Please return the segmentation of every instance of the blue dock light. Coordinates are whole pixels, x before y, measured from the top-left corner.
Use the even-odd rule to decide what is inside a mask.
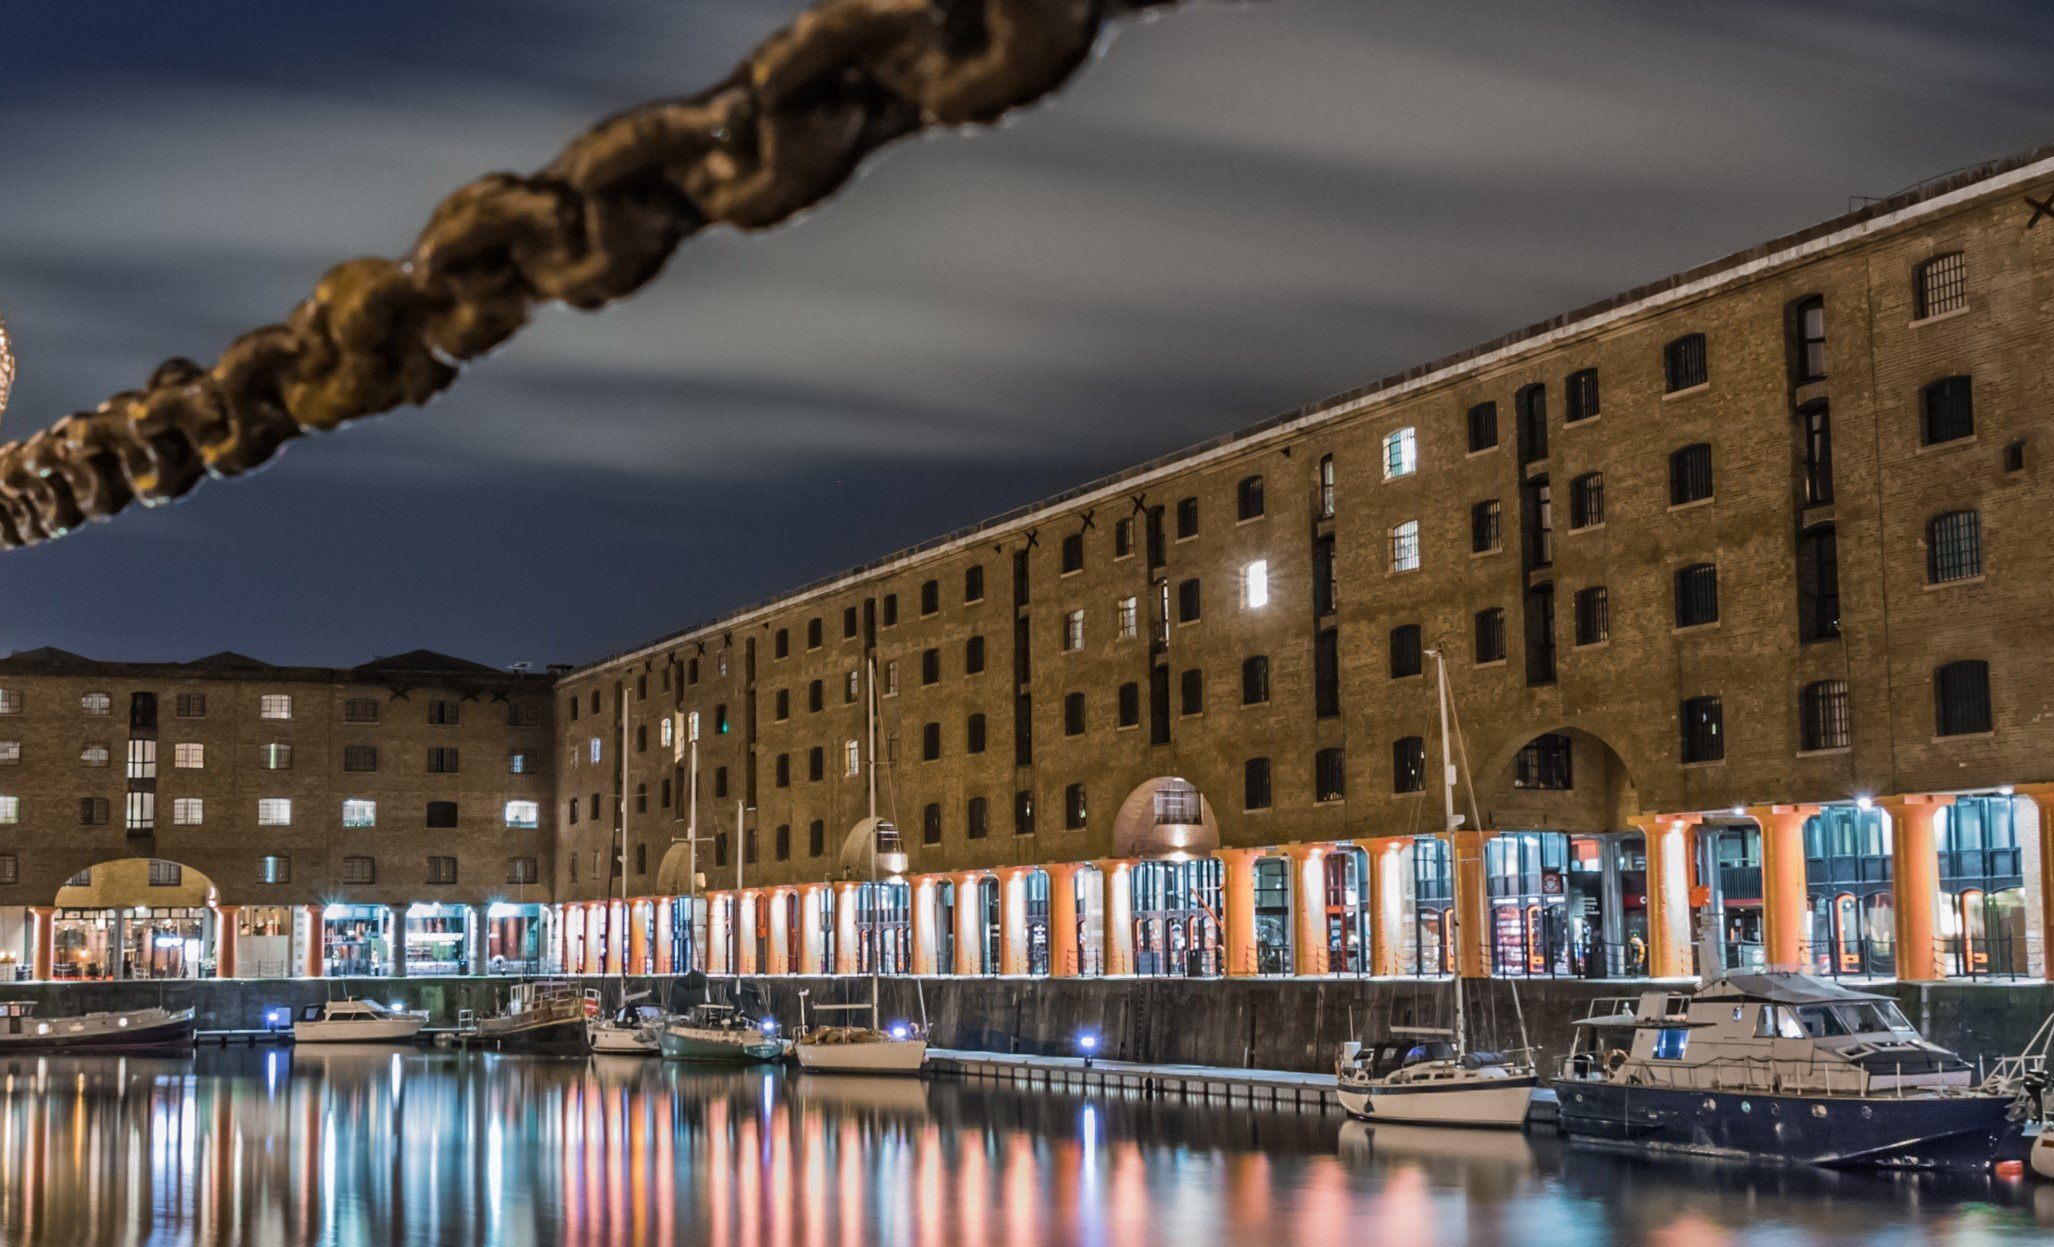
[[[907,1025],[901,1022],[892,1024],[889,1032],[891,1039],[899,1041],[905,1040],[910,1036],[910,1031]]]
[[[1098,1038],[1094,1033],[1086,1032],[1079,1035],[1077,1045],[1082,1055],[1084,1069],[1090,1069],[1098,1046]]]
[[[274,1007],[265,1011],[264,1016],[267,1026],[273,1028],[282,1028],[290,1024],[290,1010],[283,1007]]]
[[[766,1036],[772,1036],[776,1034],[778,1029],[778,1024],[775,1018],[765,1017],[759,1022],[759,1030]]]

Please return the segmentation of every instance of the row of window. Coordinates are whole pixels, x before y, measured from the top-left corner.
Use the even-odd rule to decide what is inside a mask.
[[[258,718],[269,720],[291,720],[294,716],[294,697],[289,694],[264,694],[259,697]],[[344,701],[344,721],[351,723],[376,723],[380,721],[380,702],[370,698],[351,698]],[[183,719],[206,718],[208,713],[208,699],[205,693],[179,693],[174,700],[176,717]],[[460,721],[460,703],[452,700],[432,700],[426,705],[426,723],[438,725],[457,725]],[[113,699],[108,692],[92,691],[80,695],[81,714],[91,717],[111,716]],[[539,707],[531,703],[509,703],[507,710],[508,726],[537,726],[540,721]],[[17,715],[27,712],[25,690],[0,688],[0,715]]]
[[[292,798],[260,798],[257,803],[258,826],[291,826],[294,816]],[[347,798],[342,804],[342,827],[367,828],[377,826],[377,801]],[[531,800],[509,800],[502,809],[506,827],[531,829],[539,826],[539,803]],[[200,826],[206,823],[206,801],[199,797],[179,797],[171,800],[174,826]],[[428,828],[453,828],[459,825],[459,803],[448,801],[428,801],[425,806],[424,826]],[[107,825],[111,815],[111,801],[102,797],[83,797],[78,800],[79,824],[85,826]],[[0,827],[20,824],[23,814],[23,800],[16,795],[0,795]],[[146,819],[154,819],[155,794],[147,791],[127,794],[132,822],[139,813]],[[138,805],[148,806],[148,810],[138,811]]]

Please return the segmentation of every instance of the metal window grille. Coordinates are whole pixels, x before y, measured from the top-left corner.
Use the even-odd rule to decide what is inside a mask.
[[[1480,664],[1502,661],[1505,657],[1505,616],[1502,608],[1492,608],[1475,613],[1475,661]]]
[[[182,693],[177,695],[175,703],[175,715],[180,718],[200,718],[206,716],[206,695],[197,693]]]
[[[290,881],[290,858],[283,855],[267,855],[260,858],[259,869],[260,882],[271,884],[282,884]]]
[[[1176,510],[1176,537],[1183,538],[1195,536],[1198,530],[1198,502],[1196,498],[1186,498],[1179,501]]]
[[[375,859],[367,856],[345,856],[342,865],[342,883],[349,885],[370,885],[376,882]]]
[[[157,887],[176,887],[182,884],[182,867],[177,863],[153,859],[148,862],[148,886]]]
[[[1548,431],[1546,394],[1544,386],[1537,384],[1521,389],[1516,398],[1520,461],[1524,464],[1537,462],[1548,458]]]
[[[1807,504],[1824,504],[1833,501],[1832,445],[1830,412],[1827,405],[1822,402],[1807,406],[1801,415],[1805,423],[1805,480]]]
[[[1579,646],[1596,644],[1609,639],[1609,612],[1608,589],[1602,585],[1579,590],[1575,600],[1576,642]]]
[[[1499,549],[1502,539],[1502,509],[1499,500],[1492,499],[1474,504],[1472,508],[1472,550],[1478,554]]]
[[[1416,432],[1411,426],[1393,431],[1384,438],[1384,477],[1388,479],[1412,474],[1417,467]]]
[[[1575,479],[1572,483],[1571,506],[1571,527],[1580,529],[1602,524],[1605,517],[1605,494],[1602,474],[1590,473]]]
[[[1682,758],[1684,762],[1720,761],[1724,756],[1723,715],[1721,700],[1716,695],[1685,700],[1681,709]]]
[[[1993,721],[1987,663],[1980,660],[1965,660],[1947,664],[1937,669],[1934,675],[1937,735],[1957,735],[1992,731]]]
[[[1417,570],[1420,565],[1420,546],[1419,525],[1417,521],[1408,521],[1393,528],[1390,532],[1390,547],[1391,569],[1395,572]]]
[[[1244,765],[1244,808],[1252,810],[1269,808],[1272,802],[1270,762],[1268,758],[1251,758]]]
[[[1419,675],[1422,671],[1422,639],[1419,625],[1407,623],[1391,630],[1389,641],[1389,666],[1391,678],[1395,679]]]
[[[1801,748],[1807,751],[1844,748],[1851,744],[1851,724],[1849,712],[1849,690],[1845,681],[1827,680],[1806,685],[1801,696]]]
[[[1817,380],[1825,376],[1825,345],[1826,337],[1824,303],[1821,296],[1811,296],[1797,304],[1792,318],[1793,346],[1792,362],[1794,371],[1793,381],[1801,383]]]
[[[1253,656],[1244,661],[1242,672],[1242,693],[1244,705],[1266,703],[1270,698],[1269,664],[1266,656]]]
[[[429,773],[456,773],[459,769],[459,750],[454,747],[437,747],[427,750],[426,768]]]
[[[427,873],[426,882],[432,884],[449,885],[457,882],[457,858],[450,856],[430,856],[427,860]]]
[[[1265,505],[1263,479],[1259,476],[1251,476],[1241,481],[1237,489],[1237,518],[1243,520],[1248,520],[1260,517],[1264,512]]]
[[[1425,748],[1423,738],[1414,736],[1398,739],[1393,745],[1393,793],[1406,793],[1423,791],[1425,772]]]
[[[1915,284],[1916,319],[1922,319],[1967,307],[1965,254],[1956,252],[1935,257],[1918,267]]]
[[[1471,453],[1494,448],[1498,443],[1497,410],[1494,402],[1484,402],[1472,406],[1468,413],[1468,445]]]
[[[1323,802],[1342,800],[1345,795],[1345,755],[1341,748],[1331,747],[1317,751],[1315,758],[1314,776],[1315,784],[1315,800]]]
[[[536,859],[532,857],[517,857],[508,859],[507,884],[533,884],[539,881],[539,876]]]
[[[1676,627],[1689,627],[1715,622],[1718,617],[1717,581],[1715,564],[1697,564],[1680,569],[1675,576]]]
[[[459,703],[443,700],[437,700],[429,703],[427,722],[432,725],[454,725],[460,722],[460,708]]]
[[[1335,513],[1335,468],[1334,457],[1330,454],[1322,457],[1318,466],[1319,518],[1332,518]]]
[[[1704,334],[1692,334],[1670,343],[1665,349],[1666,390],[1671,393],[1705,384],[1708,380],[1707,345]]]
[[[1598,376],[1596,369],[1585,369],[1572,374],[1565,380],[1565,399],[1567,407],[1564,423],[1572,423],[1596,417],[1600,414]]]
[[[1952,376],[1930,383],[1922,393],[1921,436],[1923,444],[1933,445],[1972,436],[1975,431],[1971,379],[1966,376]]]
[[[84,825],[105,825],[109,818],[109,803],[107,799],[89,797],[80,799],[80,822]]]
[[[1935,584],[1978,576],[1982,573],[1979,513],[1975,511],[1957,511],[1936,516],[1928,523],[1928,581]]]
[[[1707,443],[1684,447],[1671,455],[1671,505],[1681,505],[1711,497],[1713,493],[1713,474],[1711,449]]]
[[[1541,790],[1568,790],[1573,787],[1572,746],[1569,736],[1558,733],[1547,733],[1530,741],[1516,754],[1514,784],[1515,788]]]
[[[1153,795],[1154,821],[1157,826],[1178,825],[1199,825],[1202,820],[1201,803],[1198,790],[1187,782],[1173,781],[1161,785]]]

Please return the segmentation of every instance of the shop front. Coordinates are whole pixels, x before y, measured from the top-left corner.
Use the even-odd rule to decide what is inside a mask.
[[[444,976],[463,975],[470,972],[468,939],[471,913],[469,906],[432,903],[417,903],[407,908],[405,920],[405,975],[410,976]]]
[[[334,977],[378,977],[390,975],[393,970],[392,911],[382,905],[330,904],[322,912],[322,938],[324,974]]]

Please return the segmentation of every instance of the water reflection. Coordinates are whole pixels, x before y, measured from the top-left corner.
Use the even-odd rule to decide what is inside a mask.
[[[1328,1243],[1726,1242],[1766,1235],[1790,1243],[1929,1238],[2024,1241],[2054,1224],[2054,1203],[2022,1182],[1955,1182],[1638,1163],[1518,1135],[1343,1124],[1336,1118],[1127,1099],[1033,1095],[978,1085],[706,1071],[635,1058],[554,1061],[403,1049],[303,1048],[297,1051],[208,1052],[191,1061],[91,1058],[0,1061],[0,1238],[10,1242],[242,1241],[791,1244]]]

